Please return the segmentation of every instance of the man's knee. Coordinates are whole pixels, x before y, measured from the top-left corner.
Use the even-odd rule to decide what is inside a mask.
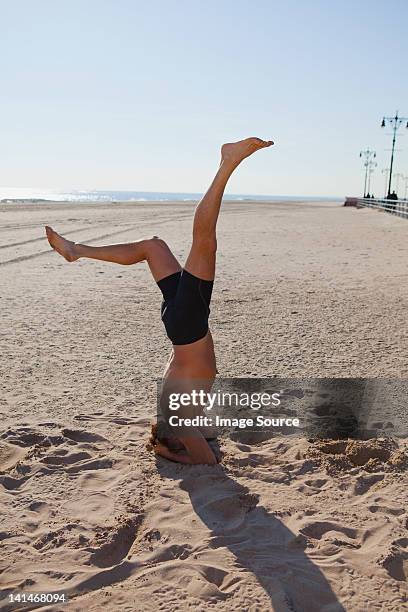
[[[169,250],[169,248],[166,242],[157,236],[153,236],[153,237],[146,240],[146,257],[149,258],[153,254],[157,253],[158,251]]]

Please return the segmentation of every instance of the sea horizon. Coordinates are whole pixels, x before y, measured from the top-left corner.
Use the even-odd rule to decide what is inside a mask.
[[[0,188],[0,201],[4,203],[8,201],[38,201],[61,202],[119,202],[132,201],[137,202],[160,201],[194,201],[202,197],[202,193],[186,192],[165,192],[130,190],[62,190],[19,188]],[[227,200],[256,201],[297,201],[301,200],[310,201],[342,201],[344,197],[326,196],[262,195],[256,194],[225,194],[223,198]]]

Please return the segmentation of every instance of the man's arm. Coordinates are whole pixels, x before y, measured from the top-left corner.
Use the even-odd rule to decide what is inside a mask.
[[[181,442],[184,446],[191,460],[191,464],[200,464],[213,465],[218,463],[215,455],[205,438],[197,429],[195,435],[181,436],[179,438]]]
[[[173,452],[164,445],[157,441],[153,448],[155,453],[169,460],[183,464],[198,465],[200,464],[211,465],[217,464],[217,459],[205,439],[201,439],[196,437],[184,438],[182,441],[188,452]]]
[[[193,463],[191,459],[188,454],[178,452],[176,453],[172,451],[158,441],[154,446],[154,452],[159,455],[171,461],[186,464],[191,464]]]

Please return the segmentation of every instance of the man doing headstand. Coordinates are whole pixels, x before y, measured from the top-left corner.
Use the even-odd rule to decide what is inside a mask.
[[[177,260],[165,242],[157,237],[129,243],[96,247],[69,241],[46,225],[46,231],[49,244],[68,261],[72,262],[82,257],[128,265],[146,261],[163,295],[161,315],[167,334],[173,345],[171,353],[163,375],[162,398],[161,403],[165,411],[169,394],[176,389],[185,392],[192,391],[199,382],[205,381],[206,390],[210,389],[216,374],[216,363],[213,341],[208,325],[211,297],[215,273],[217,243],[216,236],[216,226],[224,191],[229,178],[242,160],[260,149],[271,146],[273,142],[253,137],[234,143],[224,144],[221,149],[221,163],[210,187],[197,206],[194,216],[192,246],[183,268]],[[188,464],[213,464],[218,461],[204,436],[198,429],[192,434],[183,432],[173,438],[161,438],[154,426],[152,444],[156,453],[170,460]]]

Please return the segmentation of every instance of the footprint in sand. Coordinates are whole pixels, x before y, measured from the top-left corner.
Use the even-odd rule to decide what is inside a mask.
[[[0,475],[0,483],[6,490],[11,491],[17,490],[27,481],[28,477],[20,478],[15,478],[10,476],[4,475]]]
[[[306,480],[305,483],[306,485],[312,488],[316,489],[320,489],[328,482],[327,479],[322,479],[316,478],[318,479]]]
[[[4,442],[0,442],[0,471],[5,472],[13,468],[17,463],[23,459],[26,453],[23,449],[14,445]]]
[[[222,601],[229,597],[229,592],[223,592],[224,584],[229,576],[229,573],[220,568],[208,565],[197,568],[198,571],[190,578],[187,588],[187,592],[192,596],[206,600],[209,598]]]
[[[72,548],[77,549],[84,530],[81,525],[73,522],[70,522],[60,528],[55,530],[43,530],[43,532],[31,545],[38,551],[44,552],[48,550],[62,547],[67,548]]]
[[[137,424],[139,420],[119,416],[106,414],[102,412],[95,412],[97,413],[86,414],[82,415],[82,414],[75,415],[74,419],[81,421],[100,421],[112,423],[120,425],[128,425]]]
[[[102,542],[96,542],[96,545],[89,549],[91,553],[90,562],[96,566],[104,568],[113,566],[119,564],[128,554],[136,538],[139,529],[143,520],[143,515],[139,514],[133,517],[119,517],[117,526],[105,530],[99,538]]]
[[[52,513],[51,507],[47,502],[39,501],[33,501],[28,505],[27,509],[28,511],[36,514],[40,519],[44,520],[49,517]]]
[[[73,465],[66,469],[66,472],[72,474],[77,473],[82,471],[93,470],[99,470],[104,469],[111,468],[113,464],[113,460],[107,457],[103,457],[99,459],[95,459],[87,461],[81,461],[75,465]]]
[[[41,458],[41,462],[45,464],[52,469],[63,469],[70,474],[74,474],[83,471],[87,471],[104,469],[112,467],[113,462],[110,458],[106,456],[106,448],[109,443],[107,439],[98,434],[81,429],[74,429],[66,428],[61,431],[63,443],[58,449],[52,449],[46,455]]]
[[[80,429],[70,429],[66,428],[61,430],[64,437],[76,442],[90,442],[88,443],[97,442],[108,442],[108,440],[103,436],[95,433]]]
[[[367,509],[374,514],[378,513],[389,514],[393,516],[401,516],[405,514],[406,510],[405,508],[401,508],[390,506],[391,505],[380,504],[376,504],[368,505]]]
[[[205,607],[208,607],[209,600],[213,602],[226,600],[230,595],[236,584],[242,581],[242,577],[232,574],[221,568],[203,563],[197,562],[187,564],[183,566],[182,572],[180,575],[180,568],[171,563],[165,563],[177,559],[186,559],[187,557],[178,551],[172,551],[168,550],[160,559],[155,557],[155,562],[161,562],[154,573],[155,588],[160,584],[161,591],[165,585],[177,585],[182,588],[191,596],[204,602]]]
[[[368,475],[363,475],[358,477],[354,485],[353,490],[354,494],[358,495],[362,495],[366,493],[376,484],[384,479],[384,474],[372,474]]]
[[[406,582],[408,578],[408,538],[400,538],[393,541],[389,549],[386,554],[381,556],[376,562],[386,570],[390,577],[398,581]]]
[[[201,519],[211,528],[215,531],[219,529],[224,532],[237,529],[244,523],[246,515],[257,506],[260,498],[256,495],[245,493],[226,495],[221,492],[219,498],[208,500],[202,500],[194,505]]]
[[[104,437],[82,429],[63,429],[61,435],[49,434],[46,430],[50,427],[55,427],[55,423],[44,424],[45,431],[23,425],[3,432],[0,442],[0,472],[0,483],[7,491],[19,491],[24,487],[28,480],[37,474],[45,475],[63,471],[74,475],[81,472],[103,470],[112,467],[113,461],[106,454],[106,447],[109,443]]]
[[[50,466],[54,466],[58,467],[61,466],[74,464],[92,458],[92,457],[88,452],[82,451],[70,453],[66,451],[64,454],[60,453],[51,454],[41,459],[42,462]]]
[[[5,439],[11,444],[23,447],[27,447],[32,446],[43,443],[46,439],[47,436],[29,427],[19,427],[14,429],[10,429],[1,434],[1,438]]]
[[[351,528],[345,526],[335,522],[322,520],[324,521],[310,521],[305,523],[300,529],[299,532],[307,537],[317,540],[321,540],[323,538],[327,539],[328,534],[332,538],[340,539],[345,537],[351,540],[355,540],[358,538],[359,534],[358,530]]]
[[[154,552],[152,556],[152,560],[156,563],[163,563],[177,559],[184,560],[188,559],[192,553],[192,548],[189,544],[183,543],[185,544],[172,544],[161,546],[158,550]]]
[[[300,537],[305,537],[305,548],[315,548],[319,550],[320,554],[324,554],[329,556],[338,554],[342,548],[353,549],[360,549],[364,538],[364,533],[335,522],[327,520],[328,521],[313,521],[304,523],[300,530]]]

